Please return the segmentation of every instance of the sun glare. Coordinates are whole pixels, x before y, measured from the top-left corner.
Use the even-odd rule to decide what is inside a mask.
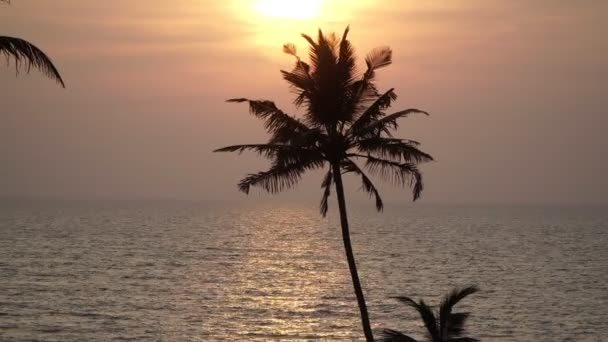
[[[289,60],[281,53],[281,48],[286,42],[294,43],[304,49],[306,44],[300,38],[301,33],[314,34],[320,27],[326,32],[342,32],[347,25],[353,22],[355,15],[371,2],[365,0],[223,0],[231,2],[234,13],[241,21],[247,25],[247,31],[246,42],[261,48],[259,52],[267,57],[274,59]]]
[[[260,14],[265,16],[281,18],[302,19],[318,18],[321,14],[321,8],[323,4],[323,0],[258,0],[256,7],[256,11]]]

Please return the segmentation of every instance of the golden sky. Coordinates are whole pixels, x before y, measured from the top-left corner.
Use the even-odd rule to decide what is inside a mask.
[[[350,23],[350,37],[361,57],[374,46],[389,45],[394,49],[394,65],[379,74],[381,89],[395,87],[401,97],[394,108],[417,107],[431,111],[431,118],[406,119],[399,134],[419,140],[438,161],[424,166],[428,191],[422,196],[428,201],[605,203],[608,193],[608,163],[601,156],[608,155],[606,78],[608,74],[608,25],[602,16],[608,12],[608,2],[587,0],[577,2],[557,0],[346,1],[182,0],[172,1],[14,0],[11,5],[0,5],[0,34],[24,37],[44,49],[56,63],[68,85],[65,91],[36,73],[15,77],[14,66],[0,68],[1,125],[0,130],[0,196],[40,196],[78,198],[240,198],[235,185],[240,176],[266,165],[252,156],[243,158],[211,154],[213,148],[234,143],[260,142],[266,139],[260,122],[248,116],[246,108],[224,103],[223,99],[242,96],[274,99],[280,106],[293,112],[290,95],[278,72],[291,66],[293,60],[280,52],[283,42],[295,42],[304,57],[306,48],[300,32],[314,34],[317,27],[340,33]],[[313,174],[293,196],[317,197],[319,177]],[[405,201],[407,194],[391,193],[392,198]]]

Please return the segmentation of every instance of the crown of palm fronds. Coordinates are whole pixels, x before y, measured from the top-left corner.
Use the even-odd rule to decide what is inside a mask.
[[[429,114],[424,111],[413,108],[390,113],[386,112],[397,98],[394,88],[380,94],[375,84],[376,71],[392,63],[392,50],[387,47],[375,48],[365,58],[366,67],[363,72],[357,73],[354,50],[348,38],[349,27],[339,39],[333,34],[325,35],[320,29],[316,40],[306,34],[302,35],[310,46],[308,63],[301,59],[294,44],[284,44],[284,52],[295,57],[295,67],[290,71],[281,71],[282,76],[295,95],[294,105],[305,110],[302,120],[284,113],[272,101],[241,98],[231,99],[227,102],[248,102],[250,113],[264,121],[264,126],[271,137],[267,144],[227,146],[214,152],[242,152],[250,149],[271,160],[270,170],[249,175],[239,183],[239,190],[248,193],[251,186],[258,186],[272,193],[294,186],[305,171],[323,168],[327,163],[331,166],[322,183],[323,193],[320,208],[323,215],[327,214],[331,186],[336,172],[352,173],[360,177],[362,189],[375,198],[376,208],[382,211],[383,205],[379,192],[365,172],[381,177],[399,186],[412,187],[414,200],[418,199],[423,189],[422,176],[417,164],[434,160],[430,155],[421,151],[418,142],[393,137],[392,131],[398,129],[398,120],[413,114]]]
[[[453,313],[452,310],[455,305],[469,295],[480,291],[475,285],[461,289],[455,289],[444,297],[439,307],[438,313],[435,313],[431,307],[426,304],[423,300],[417,302],[409,297],[396,297],[399,301],[415,309],[419,314],[426,328],[428,341],[435,342],[476,342],[480,340],[462,335],[466,334],[465,324],[470,313]],[[385,329],[383,332],[383,337],[381,341],[388,342],[418,342],[415,339],[395,330]]]
[[[40,49],[26,40],[19,38],[4,36],[0,36],[0,55],[4,55],[7,61],[14,59],[17,72],[23,67],[25,68],[26,72],[30,71],[32,67],[39,69],[44,75],[55,81],[65,88],[64,82],[60,74],[48,56]],[[10,3],[10,0],[0,0],[0,2]]]

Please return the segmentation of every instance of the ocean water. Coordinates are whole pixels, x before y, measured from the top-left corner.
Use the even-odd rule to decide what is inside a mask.
[[[360,321],[343,252],[337,214],[333,213],[323,220],[313,205],[255,205],[251,203],[237,206],[205,203],[65,202],[50,203],[4,202],[0,207],[0,341],[188,341],[361,340]],[[469,334],[484,341],[608,341],[608,208],[410,205],[390,207],[381,215],[366,207],[350,206],[353,243],[374,329],[394,328],[423,338],[421,322],[413,311],[392,299],[405,294],[435,304],[453,287],[477,284],[482,291],[467,298],[456,308],[471,312]]]

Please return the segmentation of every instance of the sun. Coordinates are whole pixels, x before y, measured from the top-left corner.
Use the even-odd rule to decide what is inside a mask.
[[[318,18],[321,14],[321,10],[324,0],[258,0],[256,4],[256,10],[259,14],[270,17],[294,19],[309,19]]]

